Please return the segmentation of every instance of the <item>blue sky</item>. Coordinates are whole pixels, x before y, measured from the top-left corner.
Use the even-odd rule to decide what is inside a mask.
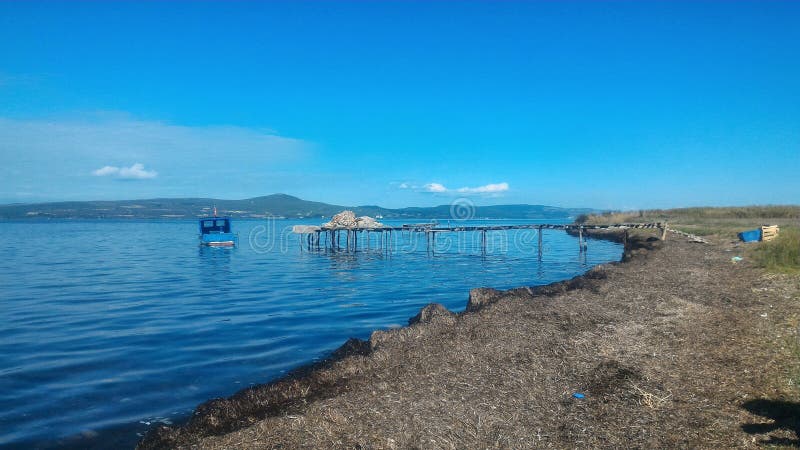
[[[800,202],[800,2],[327,2],[104,2],[0,2],[0,202],[200,196],[243,198],[278,192],[339,204],[378,204],[390,207],[445,204],[460,196],[480,204],[527,203],[626,209],[631,208]]]

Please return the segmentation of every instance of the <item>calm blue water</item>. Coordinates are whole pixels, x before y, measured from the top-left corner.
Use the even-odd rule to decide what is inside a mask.
[[[439,302],[456,311],[464,310],[470,287],[509,288],[524,285],[539,285],[576,276],[599,263],[619,260],[621,246],[603,241],[591,241],[587,254],[579,255],[577,241],[561,231],[545,231],[542,261],[537,258],[535,231],[490,233],[486,256],[480,255],[478,234],[439,235],[437,253],[427,253],[424,238],[415,246],[404,233],[395,233],[395,251],[389,255],[374,247],[354,254],[302,251],[297,236],[287,235],[285,228],[300,223],[316,224],[320,221],[278,221],[267,227],[265,221],[234,221],[241,243],[236,249],[199,248],[195,221],[0,222],[5,254],[0,260],[0,284],[2,291],[0,334],[0,446],[132,446],[150,426],[183,420],[197,404],[214,397],[227,396],[251,384],[266,382],[297,366],[325,356],[350,337],[367,338],[372,330],[403,325],[426,303]],[[492,220],[492,224],[524,223]]]

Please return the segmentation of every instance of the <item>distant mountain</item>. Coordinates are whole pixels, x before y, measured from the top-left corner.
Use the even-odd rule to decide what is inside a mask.
[[[0,219],[33,219],[52,218],[83,219],[110,218],[114,219],[189,218],[203,217],[212,214],[212,206],[216,205],[219,214],[239,218],[254,218],[277,217],[284,218],[329,217],[345,209],[351,209],[358,215],[382,216],[386,219],[445,219],[453,217],[524,219],[563,219],[597,211],[589,208],[563,208],[540,205],[504,205],[457,208],[446,205],[431,207],[412,207],[397,209],[390,209],[372,205],[354,207],[342,206],[304,200],[285,194],[275,194],[241,200],[228,200],[204,198],[172,198],[120,201],[90,201],[0,205]]]

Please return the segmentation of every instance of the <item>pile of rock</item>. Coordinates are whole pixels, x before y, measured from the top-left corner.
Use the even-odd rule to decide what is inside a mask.
[[[357,218],[357,228],[381,228],[385,225],[377,221],[373,218],[368,216],[362,216]]]
[[[350,229],[355,228],[368,229],[385,227],[382,223],[378,222],[373,218],[368,216],[356,217],[354,211],[345,210],[333,216],[330,221],[322,225],[323,228],[345,228]]]
[[[322,227],[327,228],[355,228],[357,221],[354,211],[345,210],[337,214],[335,214],[329,222],[323,224]]]

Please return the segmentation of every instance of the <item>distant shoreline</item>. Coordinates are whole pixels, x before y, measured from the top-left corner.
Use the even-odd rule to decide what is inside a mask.
[[[87,201],[0,205],[0,220],[41,219],[148,219],[171,218],[196,219],[211,215],[214,206],[218,207],[218,214],[237,218],[265,219],[269,217],[295,219],[330,217],[346,209],[352,210],[358,215],[381,216],[385,219],[413,220],[438,218],[465,219],[484,217],[496,217],[512,219],[568,219],[579,215],[599,211],[591,208],[565,208],[552,206],[520,204],[484,206],[475,205],[467,199],[454,199],[454,203],[430,207],[384,208],[376,205],[358,206],[343,206],[305,200],[283,194],[275,194],[266,196],[240,200],[228,200],[208,198],[184,198],[105,201]]]

